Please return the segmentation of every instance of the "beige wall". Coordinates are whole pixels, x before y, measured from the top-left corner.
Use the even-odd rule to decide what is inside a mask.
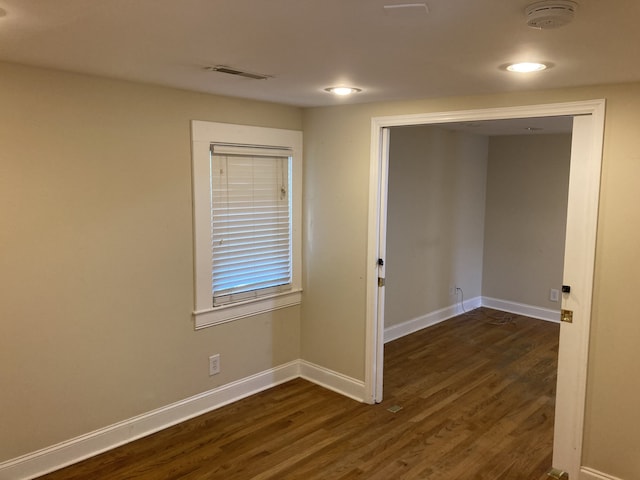
[[[377,116],[607,98],[607,108],[590,357],[584,464],[624,479],[640,478],[640,465],[636,453],[640,448],[640,349],[640,326],[631,297],[640,284],[640,189],[636,188],[640,177],[640,84],[309,109],[303,112],[305,139],[304,244],[304,291],[301,313],[295,308],[194,333],[190,316],[193,302],[189,120],[196,119],[296,129],[302,125],[299,109],[0,64],[0,318],[0,406],[2,426],[0,460],[12,458],[172,402],[298,357],[360,379],[364,378],[365,287],[371,116]],[[211,379],[207,375],[207,355],[221,352],[223,373]]]
[[[465,300],[481,295],[485,194],[488,146],[488,138],[450,131],[434,126],[392,127],[390,139],[388,185],[385,309],[385,326],[387,327],[422,317],[429,313],[454,305],[457,295],[450,295],[449,288],[457,286],[463,289]]]
[[[0,391],[0,461],[37,450],[298,358],[300,354],[300,309],[296,307],[195,332],[192,321],[193,296],[190,120],[195,119],[294,129],[301,129],[302,112],[295,108],[36,69],[0,63]],[[208,355],[221,353],[222,374],[208,377]]]
[[[637,132],[640,121],[640,84],[632,84],[547,91],[308,109],[304,111],[306,214],[305,243],[305,296],[302,308],[302,350],[304,358],[359,378],[364,378],[366,297],[365,290],[371,117],[377,116],[563,102],[601,98],[607,98],[604,154],[595,275],[591,349],[589,364],[584,465],[626,479],[640,478],[640,465],[637,454],[640,449],[640,376],[634,374],[640,370],[640,322],[636,317],[636,306],[629,299],[640,286],[640,209],[636,208],[640,201],[640,136]]]
[[[490,297],[559,311],[561,303],[549,301],[549,289],[561,289],[562,280],[571,144],[571,134],[553,135],[520,135],[491,137],[489,143],[489,157],[487,179],[487,202],[486,209],[482,295]]]

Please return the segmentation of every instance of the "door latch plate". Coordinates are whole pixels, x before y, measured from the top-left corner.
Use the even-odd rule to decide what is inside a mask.
[[[569,310],[562,309],[560,318],[562,322],[573,323],[573,311]]]

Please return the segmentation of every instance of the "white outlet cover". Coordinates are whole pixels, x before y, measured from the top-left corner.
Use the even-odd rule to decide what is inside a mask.
[[[212,376],[217,374],[220,373],[220,354],[216,354],[209,357],[209,375]]]

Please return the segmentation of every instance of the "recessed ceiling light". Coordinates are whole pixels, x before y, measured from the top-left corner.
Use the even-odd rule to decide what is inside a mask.
[[[332,93],[336,95],[343,96],[349,95],[355,93],[361,92],[362,90],[358,88],[350,87],[327,87],[329,88],[325,88],[325,91]]]
[[[511,71],[509,72],[526,73],[540,71],[547,69],[548,65],[542,63],[528,62],[524,62],[520,63],[516,63],[506,66],[506,70]]]

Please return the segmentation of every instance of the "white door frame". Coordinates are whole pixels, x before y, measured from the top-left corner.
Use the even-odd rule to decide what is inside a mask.
[[[384,319],[384,287],[379,287],[378,278],[384,278],[384,265],[379,265],[378,259],[383,258],[386,247],[386,219],[389,128],[397,126],[441,124],[453,122],[542,117],[567,115],[575,116],[570,173],[564,284],[571,285],[572,291],[570,295],[563,294],[562,308],[574,311],[574,323],[561,323],[557,397],[554,439],[553,466],[569,473],[571,478],[577,478],[581,461],[586,391],[587,369],[597,223],[605,112],[605,99],[564,103],[379,117],[372,118],[367,261],[366,345],[365,400],[370,403],[382,402],[383,384]]]

